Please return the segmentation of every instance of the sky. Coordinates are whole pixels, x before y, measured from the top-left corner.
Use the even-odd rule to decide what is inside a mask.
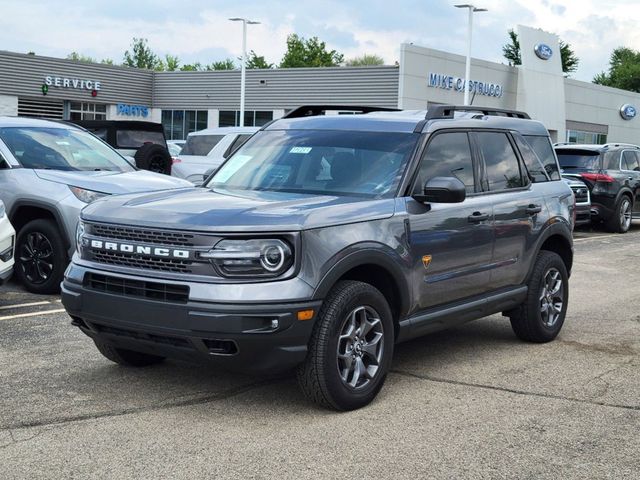
[[[241,23],[228,21],[229,17],[243,17],[262,22],[248,27],[247,48],[265,56],[269,62],[278,63],[285,51],[287,34],[296,33],[306,38],[316,36],[349,59],[366,53],[379,55],[390,65],[399,59],[400,43],[408,43],[460,54],[466,54],[467,12],[453,6],[461,1],[409,0],[306,0],[292,1],[264,0],[109,0],[105,1],[77,0],[0,0],[0,49],[65,58],[72,50],[98,59],[109,58],[119,64],[133,37],[147,38],[155,53],[178,55],[182,64],[198,61],[204,64],[217,60],[241,57]],[[607,69],[611,51],[620,45],[640,50],[640,29],[636,27],[640,14],[640,0],[474,0],[475,5],[489,10],[474,15],[472,57],[506,63],[502,55],[502,47],[507,41],[507,31],[521,24],[555,33],[570,44],[580,60],[579,69],[571,76],[589,82],[595,74]]]

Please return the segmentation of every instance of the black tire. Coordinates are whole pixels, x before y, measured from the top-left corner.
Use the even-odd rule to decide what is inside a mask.
[[[310,341],[308,354],[304,363],[298,367],[297,376],[300,387],[307,398],[322,406],[342,411],[360,408],[370,403],[376,396],[382,387],[391,364],[394,344],[394,330],[392,316],[388,303],[382,293],[369,284],[357,281],[341,281],[330,291],[321,308],[315,323]],[[356,386],[349,386],[341,376],[350,371],[343,358],[352,356],[348,361],[358,372],[358,376],[346,374]],[[357,320],[362,314],[367,322],[372,319],[364,336],[358,340],[358,332],[362,332],[362,328],[356,328]],[[355,342],[351,344],[351,349],[345,344],[352,341],[345,335],[339,340],[340,335],[346,328],[350,328],[351,320],[355,322],[351,331],[355,335]],[[339,357],[338,350],[342,345],[351,354]],[[367,347],[375,350],[374,354],[367,353]],[[369,371],[375,367],[375,371],[369,379]],[[359,370],[358,365],[366,366],[367,370]],[[340,364],[345,368],[340,371]]]
[[[518,308],[509,313],[512,328],[517,337],[525,341],[541,343],[552,341],[559,334],[565,319],[569,293],[568,276],[566,267],[560,256],[552,251],[539,251],[528,285],[528,291],[526,301]],[[561,280],[561,291],[554,294],[548,291],[549,295],[543,294],[545,286],[550,280],[552,281],[557,272],[557,278]],[[542,310],[545,305],[549,306],[544,314]],[[552,323],[551,311],[556,315]],[[553,300],[553,306],[549,305],[549,299]],[[558,299],[563,303],[558,307]]]
[[[29,292],[40,294],[53,294],[60,292],[60,284],[63,278],[64,272],[68,263],[68,259],[62,236],[55,222],[48,219],[37,219],[29,222],[18,232],[16,244],[16,264],[15,273],[17,278]]]
[[[161,145],[148,143],[139,148],[134,156],[136,162],[136,166],[141,169],[163,174],[170,175],[171,171],[172,160],[168,149]]]
[[[607,230],[616,233],[626,233],[630,228],[632,221],[633,203],[630,197],[626,195],[622,195],[616,204],[614,212],[611,217],[607,220],[606,225]]]
[[[120,365],[132,367],[141,367],[148,366],[160,363],[164,361],[165,357],[148,354],[125,349],[117,348],[109,344],[93,340],[97,348],[102,355],[109,360]]]

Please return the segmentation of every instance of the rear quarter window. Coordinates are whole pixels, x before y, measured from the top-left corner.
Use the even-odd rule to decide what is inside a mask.
[[[561,176],[553,149],[549,137],[545,136],[526,136],[524,137],[540,160],[546,173],[550,180],[560,180]]]

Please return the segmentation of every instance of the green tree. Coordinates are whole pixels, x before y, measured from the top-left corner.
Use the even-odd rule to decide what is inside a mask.
[[[181,72],[182,71],[199,71],[203,70],[202,66],[200,62],[196,62],[192,64],[186,64],[180,67]]]
[[[503,46],[503,55],[511,66],[521,65],[521,49],[518,37],[514,30],[508,30],[509,42]],[[567,76],[577,70],[579,63],[579,59],[568,43],[560,40],[559,47],[563,72]]]
[[[114,65],[114,61],[112,59],[106,58],[108,59],[103,59],[99,62],[102,64],[110,65]]]
[[[594,77],[593,83],[622,89],[636,92],[640,92],[640,52],[626,47],[619,47],[613,50],[610,59],[608,72],[602,72]]]
[[[274,63],[268,63],[264,56],[258,56],[255,51],[251,50],[248,57],[246,64],[246,69],[270,69],[274,67]]]
[[[74,51],[67,55],[66,59],[76,61],[88,63],[98,63],[96,59],[92,57],[81,54],[77,52]]]
[[[364,55],[347,60],[346,63],[347,66],[369,66],[384,65],[384,59],[378,55],[372,54],[364,54]]]
[[[164,63],[151,49],[148,45],[147,39],[134,37],[131,44],[132,53],[127,50],[124,54],[123,65],[126,66],[144,69],[158,70],[162,70],[165,68]]]
[[[509,38],[509,42],[503,46],[503,55],[507,60],[510,66],[521,65],[520,43],[519,42],[518,37],[514,30],[510,29],[508,32]]]
[[[335,50],[327,50],[325,42],[319,40],[318,37],[313,37],[307,40],[295,34],[290,34],[287,38],[287,50],[280,64],[280,68],[319,67],[324,67],[337,66],[343,62],[344,56]]]
[[[235,64],[233,60],[229,58],[219,61],[215,61],[210,64],[206,66],[206,70],[210,71],[211,70],[232,70],[236,68]]]
[[[166,70],[169,71],[173,71],[178,70],[180,61],[179,60],[178,56],[174,56],[166,53],[165,58]]]

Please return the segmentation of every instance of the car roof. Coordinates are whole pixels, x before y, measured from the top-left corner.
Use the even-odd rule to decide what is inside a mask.
[[[78,127],[74,125],[61,121],[36,118],[20,117],[0,116],[0,127],[40,127],[68,129],[78,129]]]
[[[547,136],[548,132],[542,123],[534,120],[482,114],[470,112],[456,112],[454,118],[438,118],[425,120],[427,110],[404,110],[391,112],[385,111],[360,114],[338,115],[323,115],[303,117],[285,118],[275,121],[262,128],[270,130],[309,129],[336,130],[349,130],[406,133],[425,132],[429,133],[438,130],[448,128],[466,128],[471,129],[488,128],[515,130],[525,135],[536,135]]]
[[[219,127],[215,128],[209,128],[189,133],[188,136],[211,135],[223,135],[237,133],[254,133],[260,129],[260,127]]]

